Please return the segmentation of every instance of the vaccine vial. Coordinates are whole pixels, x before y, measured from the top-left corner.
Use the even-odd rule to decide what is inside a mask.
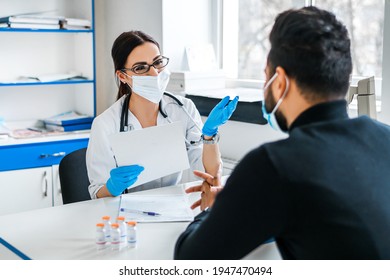
[[[105,249],[106,247],[106,242],[105,231],[104,224],[102,223],[97,223],[96,226],[96,234],[95,238],[96,248],[99,250]]]
[[[120,238],[121,232],[120,234],[119,224],[117,223],[112,223],[111,226],[111,246],[112,250],[119,250],[120,248]]]
[[[116,219],[116,221],[119,225],[119,227],[121,235],[121,242],[122,244],[126,244],[127,238],[127,225],[125,221],[125,217],[123,216],[118,216]]]
[[[135,248],[137,243],[137,239],[136,224],[138,224],[134,221],[128,221],[127,224],[127,243],[129,248]]]
[[[102,221],[104,225],[106,237],[106,241],[108,242],[110,241],[111,225],[110,216],[103,216],[102,219]]]

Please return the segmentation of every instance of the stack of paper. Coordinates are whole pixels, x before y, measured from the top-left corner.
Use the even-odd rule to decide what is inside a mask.
[[[67,80],[84,79],[88,79],[85,77],[81,75],[83,74],[76,72],[70,72],[68,73],[59,73],[45,74],[33,76],[25,76],[19,77],[18,81],[21,82],[25,81],[26,82],[35,82],[33,81],[40,82],[53,82]]]
[[[63,132],[71,131],[86,130],[91,128],[93,117],[85,115],[83,115],[73,111],[69,111],[43,120],[44,123],[47,130],[52,131],[65,131]]]
[[[65,18],[61,23],[61,28],[70,30],[74,30],[91,29],[91,23],[90,21],[85,19],[71,18]]]
[[[86,19],[72,18],[67,18],[63,16],[47,16],[40,13],[34,14],[29,14],[13,15],[0,18],[0,28],[13,28],[36,29],[65,29],[78,30],[91,29],[91,21]]]
[[[53,17],[38,15],[28,14],[26,15],[14,15],[0,18],[0,27],[18,28],[31,29],[60,29],[60,21],[64,18],[59,16],[53,16]]]

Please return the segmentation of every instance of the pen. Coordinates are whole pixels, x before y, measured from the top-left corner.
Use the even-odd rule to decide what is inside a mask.
[[[161,214],[155,212],[147,211],[138,210],[130,209],[120,208],[121,213],[122,212],[135,213],[147,215],[152,216],[160,216]]]

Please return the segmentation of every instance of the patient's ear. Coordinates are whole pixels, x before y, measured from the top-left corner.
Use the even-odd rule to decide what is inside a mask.
[[[282,67],[278,66],[275,71],[278,74],[271,86],[272,90],[272,92],[276,101],[277,102],[283,95],[286,89],[287,85],[287,81],[286,77],[287,77],[285,70]]]

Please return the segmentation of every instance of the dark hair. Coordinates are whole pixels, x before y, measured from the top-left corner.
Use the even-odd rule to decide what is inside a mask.
[[[111,54],[114,64],[115,72],[124,68],[127,58],[132,51],[137,47],[145,43],[145,42],[149,42],[154,44],[160,49],[158,42],[152,38],[152,37],[141,31],[131,31],[127,32],[124,32],[119,36],[117,38],[114,42],[112,47]],[[131,90],[129,86],[120,82],[119,83],[119,88],[117,98],[118,101],[122,96],[127,94],[131,94]]]
[[[270,68],[274,71],[277,66],[282,67],[288,76],[296,80],[298,86],[302,91],[303,96],[310,100],[326,99],[334,97],[338,98],[345,96],[349,87],[349,81],[352,68],[352,62],[350,50],[350,41],[346,27],[336,19],[335,15],[327,11],[312,6],[303,8],[296,10],[288,10],[278,15],[269,37],[271,45],[271,49],[268,56],[268,61]]]

